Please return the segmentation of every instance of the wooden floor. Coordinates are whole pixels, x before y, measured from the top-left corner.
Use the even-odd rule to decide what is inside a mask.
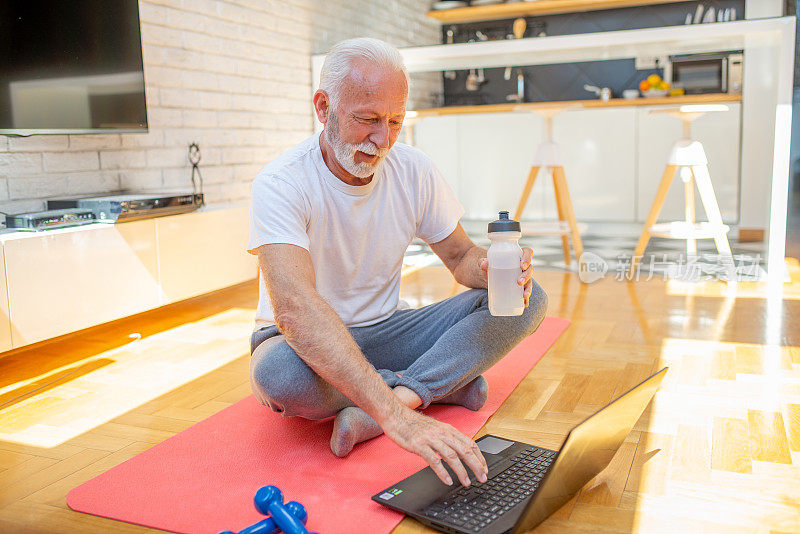
[[[494,433],[548,447],[557,447],[570,427],[665,364],[671,368],[660,391],[609,467],[574,499],[540,527],[536,532],[744,532],[763,533],[800,532],[800,266],[791,262],[792,283],[785,285],[784,299],[766,299],[764,286],[752,283],[732,288],[716,283],[684,285],[657,280],[625,284],[610,277],[586,286],[573,274],[538,272],[534,275],[550,296],[549,314],[571,319],[571,326],[479,433]],[[250,328],[258,291],[254,283],[244,285],[0,357],[0,533],[158,532],[154,530],[73,512],[66,507],[65,494],[72,488],[248,395],[247,333]],[[429,266],[406,276],[402,296],[413,305],[423,305],[448,296],[455,289],[447,271]],[[404,520],[395,532],[406,534],[430,531],[413,520]]]

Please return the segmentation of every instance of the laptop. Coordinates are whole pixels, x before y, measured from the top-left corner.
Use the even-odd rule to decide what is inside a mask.
[[[663,368],[573,428],[568,434],[559,450],[552,450],[492,435],[485,435],[476,442],[486,459],[489,469],[487,483],[479,483],[471,472],[471,485],[465,488],[459,484],[448,486],[441,482],[429,466],[373,496],[374,501],[404,513],[437,530],[454,534],[486,534],[523,533],[533,529],[578,493],[580,489],[607,466],[650,402],[668,370]],[[449,467],[444,464],[454,481],[458,480]]]

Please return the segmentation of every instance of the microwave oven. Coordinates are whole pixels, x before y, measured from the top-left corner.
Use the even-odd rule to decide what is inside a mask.
[[[726,54],[721,52],[716,54],[700,54],[688,56],[671,57],[671,85],[676,88],[683,88],[686,94],[729,93],[742,93],[743,65],[743,55],[739,53]]]

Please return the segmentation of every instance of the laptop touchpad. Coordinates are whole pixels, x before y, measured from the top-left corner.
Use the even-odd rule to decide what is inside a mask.
[[[492,454],[498,454],[507,448],[514,444],[514,442],[505,440],[491,436],[488,436],[476,442],[482,452]]]

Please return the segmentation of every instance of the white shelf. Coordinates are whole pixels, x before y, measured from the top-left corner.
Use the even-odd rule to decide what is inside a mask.
[[[794,17],[777,18],[716,23],[591,33],[584,34],[464,43],[405,48],[400,50],[409,72],[417,72],[531,65],[655,56],[666,54],[685,54],[739,49],[774,42],[784,31],[794,33]],[[314,56],[315,68],[317,60],[321,69],[321,56]]]
[[[427,16],[435,19],[444,24],[449,24],[502,19],[527,16],[537,16],[553,14],[612,9],[679,2],[684,0],[540,0],[523,2],[501,3],[483,6],[476,6],[430,11]]]

